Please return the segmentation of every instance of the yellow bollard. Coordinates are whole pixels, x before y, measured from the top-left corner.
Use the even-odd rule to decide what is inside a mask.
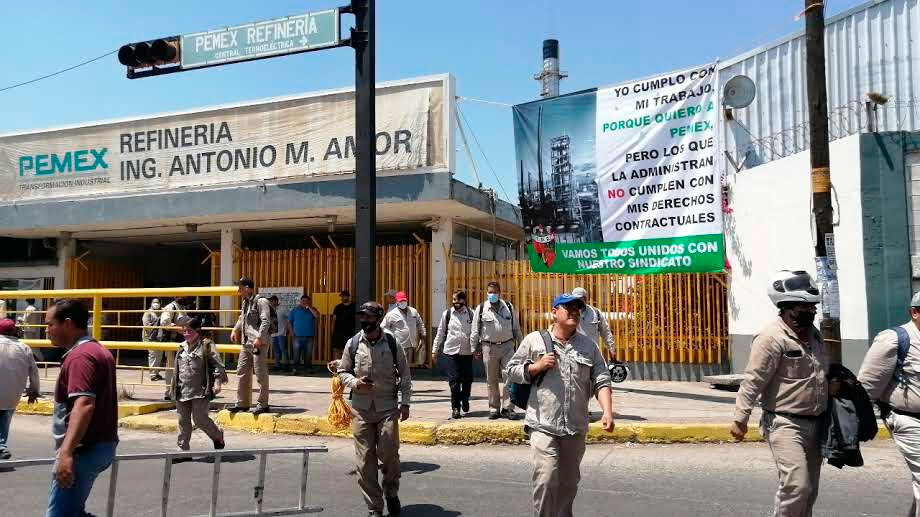
[[[93,298],[93,306],[92,315],[93,319],[92,332],[93,339],[102,340],[102,325],[103,321],[102,306],[102,296],[96,294]]]

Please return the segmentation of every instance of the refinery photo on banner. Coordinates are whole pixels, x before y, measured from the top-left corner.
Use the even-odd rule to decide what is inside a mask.
[[[532,270],[539,272],[640,274],[721,271],[724,266],[721,183],[715,164],[718,105],[716,67],[712,64],[603,88],[589,90],[513,106],[519,196]]]

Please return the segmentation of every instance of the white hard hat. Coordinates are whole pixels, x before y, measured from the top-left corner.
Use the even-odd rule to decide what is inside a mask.
[[[577,298],[584,299],[588,298],[588,293],[585,288],[579,287],[577,287],[572,290],[571,294]]]
[[[777,273],[772,277],[767,292],[772,303],[777,306],[783,302],[819,303],[821,300],[820,293],[811,276],[806,271],[792,271],[784,270]]]

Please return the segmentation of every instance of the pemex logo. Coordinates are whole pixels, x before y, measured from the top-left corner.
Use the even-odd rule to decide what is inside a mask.
[[[85,149],[56,153],[20,156],[18,161],[19,167],[19,179],[25,179],[33,177],[52,176],[56,174],[76,174],[102,172],[109,167],[106,159],[107,147],[98,149]]]

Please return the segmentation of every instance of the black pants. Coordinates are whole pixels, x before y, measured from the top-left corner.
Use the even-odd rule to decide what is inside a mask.
[[[447,355],[446,367],[451,394],[451,404],[453,409],[461,409],[461,401],[469,402],[472,381],[473,379],[472,370],[472,365],[473,355]]]

